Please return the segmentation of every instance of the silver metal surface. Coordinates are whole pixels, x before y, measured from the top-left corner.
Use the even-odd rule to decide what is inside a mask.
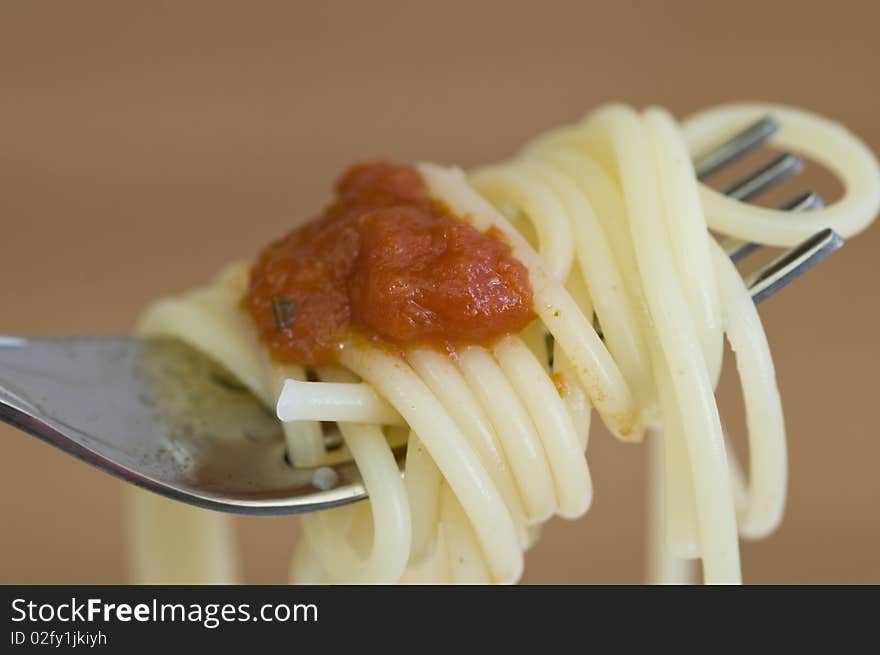
[[[818,232],[765,265],[743,277],[756,304],[776,293],[843,245],[843,239],[830,228]],[[696,164],[697,175],[701,179],[738,159],[762,144],[778,130],[779,124],[771,117],[765,117],[734,136]],[[802,171],[803,163],[799,158],[789,153],[783,153],[725,189],[723,193],[739,201],[746,202],[754,199],[786,179]],[[795,214],[799,212],[820,209],[825,205],[823,199],[816,192],[806,191],[784,204],[779,209]],[[726,253],[736,262],[761,249],[761,245],[726,236],[720,242]]]
[[[285,441],[273,409],[267,408],[215,362],[179,341],[169,339],[109,338],[32,339],[0,336],[0,419],[122,479],[171,498],[210,509],[246,514],[292,514],[329,508],[367,497],[357,467],[347,459],[344,447],[332,452],[327,465],[316,468],[290,466],[285,457]],[[744,278],[756,304],[788,284],[842,245],[842,238],[827,228]],[[698,177],[708,176],[758,146],[778,129],[778,123],[769,116],[742,131],[697,162]],[[800,169],[798,159],[785,154],[728,189],[728,193],[740,200],[751,199]],[[783,208],[796,212],[821,206],[821,199],[810,193],[799,196]],[[732,258],[741,257],[758,246],[728,239],[724,244]],[[405,454],[405,445],[392,446],[400,464]]]
[[[710,152],[696,159],[695,166],[697,177],[703,179],[732,163],[761,145],[780,128],[777,120],[771,116],[767,116],[741,131],[728,140],[716,147]]]
[[[315,468],[293,468],[286,462],[284,437],[273,410],[265,407],[227,372],[211,360],[181,342],[169,339],[107,338],[85,339],[32,339],[0,337],[0,419],[125,480],[170,497],[207,508],[249,514],[287,514],[326,508],[366,497],[358,470],[351,461]]]
[[[761,245],[738,239],[731,237],[726,237],[721,240],[722,247],[731,259],[735,262],[739,261],[762,248]],[[820,208],[824,206],[824,202],[820,196],[814,192],[807,191],[780,206],[779,209],[792,212],[808,211]]]
[[[776,259],[744,277],[755,304],[771,296],[809,270],[843,245],[843,239],[831,229],[824,229],[786,252]]]
[[[746,203],[791,176],[801,172],[803,168],[803,164],[800,158],[784,152],[742,179],[737,181],[723,191],[723,194]]]

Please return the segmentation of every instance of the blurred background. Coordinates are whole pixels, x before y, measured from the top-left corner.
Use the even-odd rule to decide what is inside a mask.
[[[274,3],[156,2],[3,2],[0,6],[0,333],[30,335],[128,333],[142,308],[155,298],[201,284],[231,259],[251,257],[261,245],[320,209],[336,176],[352,160],[379,156],[402,160],[426,159],[469,166],[505,157],[538,131],[574,120],[605,100],[664,105],[679,117],[725,100],[769,100],[806,107],[845,123],[880,153],[878,5],[874,2],[616,2]],[[875,226],[798,283],[760,307],[772,348],[786,411],[790,454],[790,495],[784,524],[771,538],[742,547],[744,580],[751,583],[880,583],[880,445],[876,425],[876,371],[880,358],[877,256],[880,226]],[[120,482],[0,424],[0,583],[126,583]],[[615,442],[601,429],[594,429],[588,449],[596,496],[590,514],[575,523],[553,520],[527,558],[527,583],[638,583],[644,579],[644,449]],[[238,518],[246,582],[283,583],[298,524],[295,519]],[[729,366],[718,395],[732,435],[742,432],[737,382]]]

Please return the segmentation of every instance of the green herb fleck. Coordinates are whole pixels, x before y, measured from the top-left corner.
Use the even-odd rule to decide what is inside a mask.
[[[272,301],[272,307],[276,324],[276,328],[280,331],[287,329],[294,321],[296,308],[296,301],[292,299],[279,296],[273,296]]]

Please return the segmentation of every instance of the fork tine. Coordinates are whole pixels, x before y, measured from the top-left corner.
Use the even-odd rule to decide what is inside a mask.
[[[720,241],[722,247],[734,263],[738,262],[761,248],[761,245],[731,237],[726,237]],[[820,208],[824,206],[824,202],[820,196],[814,192],[808,191],[797,196],[779,207],[780,210],[796,212],[801,211],[807,211]]]
[[[845,241],[830,228],[825,228],[784,253],[779,257],[745,277],[745,281],[756,304],[777,292],[841,247]]]
[[[720,242],[723,249],[734,263],[738,262],[761,249],[762,245],[742,240],[731,237],[727,237]]]
[[[723,191],[725,195],[744,202],[751,200],[787,178],[800,172],[803,167],[802,161],[797,157],[788,153],[784,153],[758,169],[750,173],[727,188]],[[722,240],[721,245],[735,263],[761,248],[758,244],[751,243],[731,237]],[[800,210],[801,197],[785,205],[781,208],[790,211]]]
[[[744,280],[755,303],[759,303],[787,285],[841,247],[845,241],[829,227],[818,232],[765,265],[745,276]],[[702,180],[738,159],[762,144],[780,128],[779,123],[771,116],[766,116],[738,133],[709,153],[696,159],[695,168],[698,179]],[[727,188],[723,193],[739,201],[747,202],[791,176],[800,172],[803,167],[801,159],[790,153],[784,153]],[[796,212],[820,209],[825,205],[820,195],[808,190],[780,206],[779,210]],[[735,262],[760,249],[761,245],[730,237],[721,239],[721,244],[727,254]]]
[[[771,116],[766,116],[735,135],[730,139],[708,153],[698,158],[695,166],[698,179],[707,177],[738,159],[762,144],[780,128],[777,120]]]
[[[803,164],[800,158],[789,153],[784,153],[732,185],[723,191],[725,195],[741,201],[746,202],[758,196],[773,186],[802,171]]]
[[[807,211],[824,208],[825,204],[823,198],[818,194],[812,191],[806,191],[781,206],[780,209],[787,211]]]

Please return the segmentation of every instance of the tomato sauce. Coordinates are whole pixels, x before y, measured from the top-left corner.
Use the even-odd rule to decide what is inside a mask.
[[[241,304],[254,320],[260,337],[276,361],[304,365],[334,364],[344,342],[355,333],[395,349],[424,344],[449,351],[466,344],[487,344],[505,334],[518,331],[534,318],[528,272],[497,233],[484,233],[454,216],[442,203],[430,197],[423,179],[413,166],[374,162],[352,166],[337,183],[335,200],[319,216],[266,247],[251,270],[250,284]]]

